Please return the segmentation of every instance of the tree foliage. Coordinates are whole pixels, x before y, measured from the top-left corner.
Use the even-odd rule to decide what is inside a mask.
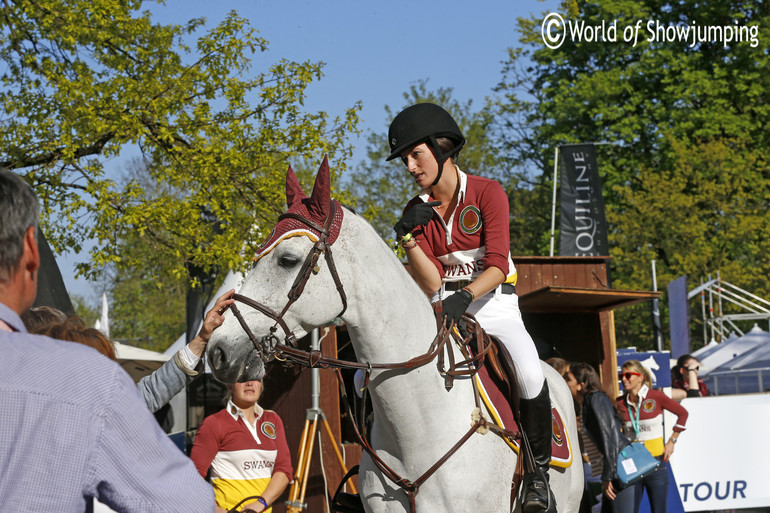
[[[688,275],[691,284],[719,270],[724,279],[759,294],[770,294],[767,279],[770,263],[766,257],[770,177],[767,160],[770,81],[770,56],[766,29],[770,16],[768,5],[758,1],[694,2],[602,0],[564,2],[561,14],[568,20],[594,25],[617,20],[618,32],[642,19],[642,31],[649,19],[664,26],[758,26],[757,41],[707,41],[695,43],[648,40],[644,31],[636,46],[619,41],[572,42],[569,37],[556,51],[543,46],[540,33],[541,18],[519,19],[520,47],[510,50],[500,86],[499,117],[505,157],[513,164],[544,170],[535,187],[544,190],[552,183],[553,155],[556,144],[604,141],[612,144],[599,146],[599,165],[608,217],[613,286],[646,290],[651,287],[650,260],[657,259],[658,283],[663,285],[682,274]],[[618,310],[618,343],[650,348],[651,334],[648,306]]]
[[[340,117],[330,118],[325,112],[305,112],[303,105],[309,85],[322,77],[322,63],[280,60],[270,65],[265,55],[269,45],[243,18],[233,11],[219,25],[206,30],[204,19],[193,19],[182,25],[155,24],[140,0],[8,0],[0,19],[0,58],[5,63],[0,94],[0,164],[18,171],[36,188],[44,208],[44,225],[51,242],[58,252],[68,247],[78,252],[86,239],[98,240],[87,262],[78,269],[92,276],[105,265],[159,267],[178,277],[185,276],[185,265],[242,267],[284,208],[283,187],[286,165],[297,158],[317,161],[328,152],[335,173],[340,173],[351,150],[346,135],[356,130],[358,106],[353,106]],[[137,180],[120,182],[109,172],[127,153],[138,153],[152,176],[153,188]],[[224,228],[219,232],[201,216],[206,211]],[[143,244],[143,251],[124,251],[127,241]]]

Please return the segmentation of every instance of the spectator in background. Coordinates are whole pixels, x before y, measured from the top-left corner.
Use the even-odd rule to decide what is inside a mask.
[[[51,325],[63,323],[67,321],[67,315],[60,310],[49,306],[41,306],[31,308],[23,312],[20,317],[28,332],[32,334],[43,334]]]
[[[699,361],[695,357],[690,354],[686,354],[679,357],[676,366],[671,370],[672,378],[672,398],[678,401],[680,401],[686,397],[704,397],[710,395],[708,388],[704,381],[698,377],[700,365]]]
[[[137,385],[150,411],[157,412],[187,385],[203,372],[202,356],[211,334],[224,320],[222,313],[233,301],[234,288],[217,298],[215,305],[206,315],[198,335],[186,346],[180,350],[162,366],[151,374],[142,378]],[[50,307],[37,307],[21,316],[28,330],[62,340],[78,342],[92,347],[112,360],[117,360],[114,347],[111,340],[99,330],[87,327],[78,316],[67,320],[62,312]],[[65,317],[65,322],[51,322]]]
[[[126,513],[154,511],[175,512],[211,512],[214,502],[210,489],[197,473],[189,459],[173,445],[147,409],[131,379],[116,363],[87,348],[27,332],[19,316],[32,306],[37,292],[37,276],[40,260],[36,238],[39,216],[39,203],[32,189],[16,174],[0,167],[0,353],[0,441],[0,460],[4,464],[0,480],[0,508],[4,511],[85,511],[88,498],[95,497],[115,510]]]
[[[270,512],[272,503],[278,499],[292,479],[293,473],[290,455],[281,418],[273,411],[264,409],[257,404],[263,390],[263,380],[256,380],[226,385],[231,396],[225,409],[205,418],[198,430],[190,456],[202,477],[206,477],[209,473],[216,497],[218,513],[224,513],[239,506],[243,512]]]
[[[597,373],[590,365],[580,362],[572,362],[568,374],[567,383],[574,398],[581,406],[582,424],[586,432],[602,454],[603,463],[602,482],[603,499],[601,509],[602,513],[631,513],[634,505],[634,487],[621,489],[617,476],[617,462],[619,452],[630,443],[622,433],[621,423],[613,406],[612,400],[603,390]]]
[[[634,490],[634,513],[638,513],[644,492],[647,492],[652,513],[667,513],[668,473],[667,463],[674,449],[681,432],[685,429],[688,413],[686,409],[661,391],[653,389],[649,371],[637,360],[629,360],[624,363],[620,372],[620,378],[626,392],[618,398],[616,404],[624,425],[624,431],[630,440],[643,442],[652,455],[662,461],[659,468],[629,488]],[[664,442],[665,435],[663,420],[663,410],[668,410],[678,416],[670,438]]]

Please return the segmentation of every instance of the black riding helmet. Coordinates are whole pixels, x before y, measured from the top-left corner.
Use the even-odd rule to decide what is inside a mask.
[[[443,171],[443,165],[447,158],[459,152],[465,143],[465,139],[455,121],[449,113],[440,106],[430,103],[419,103],[406,108],[395,117],[390,126],[388,136],[391,152],[386,160],[388,161],[401,156],[401,153],[411,147],[424,142],[430,147],[439,165],[439,171],[436,179],[432,185],[438,183]],[[454,147],[448,154],[442,151],[437,142],[439,137],[445,137],[453,141]]]

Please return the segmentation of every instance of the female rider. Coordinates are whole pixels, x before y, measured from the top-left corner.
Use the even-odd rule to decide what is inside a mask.
[[[445,324],[457,323],[467,309],[488,333],[499,338],[510,354],[515,365],[521,397],[520,406],[522,428],[532,449],[537,470],[524,477],[523,513],[539,513],[556,507],[548,486],[548,469],[551,456],[552,417],[549,394],[535,346],[523,323],[515,291],[516,271],[510,256],[509,205],[507,196],[500,184],[492,180],[464,173],[454,162],[466,140],[452,116],[438,105],[423,103],[408,107],[396,116],[390,126],[388,137],[391,152],[387,160],[401,158],[421,191],[405,207],[403,216],[393,228],[405,251],[412,276],[433,301],[441,301]]]
[[[687,410],[677,402],[658,390],[653,390],[649,371],[636,360],[629,360],[624,363],[619,375],[626,392],[617,401],[617,408],[624,423],[624,431],[631,441],[642,441],[653,456],[661,460],[661,466],[657,470],[632,486],[634,490],[634,513],[638,513],[644,491],[647,491],[652,513],[666,513],[667,503],[668,479],[667,462],[673,452],[680,433],[684,430],[688,415]],[[664,444],[663,409],[673,412],[678,417],[671,436]]]

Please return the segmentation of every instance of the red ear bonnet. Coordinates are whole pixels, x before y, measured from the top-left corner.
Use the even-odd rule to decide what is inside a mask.
[[[330,211],[330,207],[333,201],[336,208],[327,242],[332,245],[338,237],[343,216],[343,209],[336,201],[331,200],[330,193],[331,184],[328,160],[325,156],[317,174],[312,194],[309,198],[303,191],[298,179],[290,165],[287,171],[286,184],[286,195],[288,212],[295,214],[323,226]],[[259,246],[255,260],[259,259],[275,247],[282,239],[299,235],[309,236],[313,241],[318,240],[321,235],[317,230],[297,219],[289,217],[279,221],[266,241]]]
[[[302,189],[299,181],[291,166],[289,165],[286,178],[286,193],[287,207],[290,209],[294,202],[301,200],[307,197]]]

